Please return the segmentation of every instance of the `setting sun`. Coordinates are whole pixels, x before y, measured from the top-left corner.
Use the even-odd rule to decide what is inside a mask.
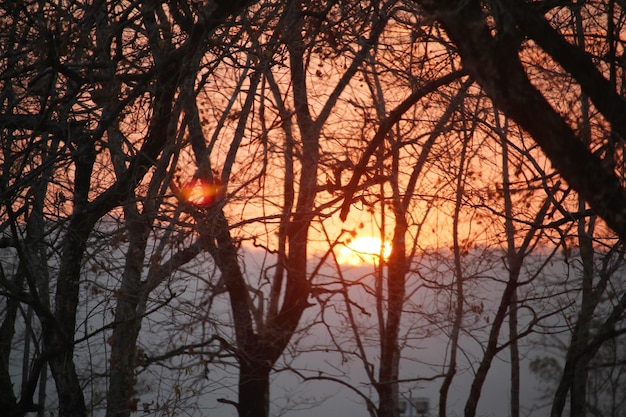
[[[379,260],[380,254],[382,249],[383,258],[386,259],[389,257],[391,250],[391,246],[389,242],[382,243],[381,239],[374,237],[358,237],[341,247],[337,260],[340,264],[347,264],[357,266],[365,263],[370,264],[376,264]]]

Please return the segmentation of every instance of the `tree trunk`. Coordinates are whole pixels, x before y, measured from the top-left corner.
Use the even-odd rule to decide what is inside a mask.
[[[227,220],[221,208],[215,208],[209,212],[210,221],[206,221],[200,225],[200,233],[207,238],[207,247],[220,271],[229,295],[238,352],[239,371],[237,408],[239,417],[265,417],[269,415],[269,374],[273,361],[265,361],[266,352],[261,348],[259,337],[254,330],[247,285],[238,261],[237,249],[230,235]]]
[[[447,417],[447,403],[449,391],[457,370],[457,357],[459,346],[459,340],[463,319],[465,299],[464,290],[464,282],[463,269],[461,263],[461,249],[459,239],[459,226],[460,212],[464,189],[464,175],[466,159],[467,145],[467,137],[463,145],[459,161],[458,172],[456,176],[455,206],[453,218],[453,240],[455,283],[456,295],[452,292],[449,300],[454,307],[453,321],[450,338],[450,357],[448,367],[439,390],[439,417]]]
[[[12,298],[7,298],[4,308],[4,319],[0,328],[0,407],[4,410],[17,408],[17,400],[13,388],[13,384],[9,370],[11,348],[15,334],[15,325],[19,303],[18,301]],[[16,289],[22,290],[23,284],[23,274],[17,274],[16,278],[12,283]]]
[[[240,366],[240,370],[238,402],[238,407],[239,417],[258,417],[269,416],[269,388],[270,384],[269,375],[272,368],[258,361],[247,361],[243,360]]]
[[[392,245],[392,252],[388,261],[388,273],[387,282],[388,290],[387,317],[381,341],[381,353],[378,391],[379,397],[379,417],[397,417],[399,410],[399,392],[398,385],[399,373],[400,351],[398,340],[405,294],[406,251],[405,244],[405,236],[407,228],[403,213],[396,213],[396,223]]]
[[[464,66],[483,88],[496,105],[533,137],[559,173],[607,223],[622,239],[626,239],[626,193],[615,173],[605,167],[598,155],[593,154],[587,145],[583,144],[569,125],[530,81],[518,55],[519,45],[514,37],[504,37],[494,38],[492,30],[487,24],[481,2],[432,1],[417,1],[440,20],[447,34],[457,47]],[[538,29],[531,35],[542,45],[550,46],[549,41],[554,40],[550,29],[544,28],[548,23],[540,16],[534,26],[529,24],[523,28],[527,31]],[[585,55],[581,62],[573,62],[572,68],[586,64],[593,66],[593,62]],[[594,93],[600,100],[611,94],[610,90],[605,94],[599,91]],[[527,3],[511,2],[517,7],[528,9]],[[553,56],[559,53],[558,47],[549,51]],[[556,58],[566,60],[565,53]],[[609,118],[613,114],[608,111],[604,113]]]
[[[580,323],[578,342],[576,349],[578,359],[575,366],[574,375],[570,391],[570,417],[585,417],[587,409],[587,396],[588,368],[590,357],[586,354],[587,342],[590,337],[590,330],[597,302],[595,298],[593,285],[594,277],[594,250],[592,237],[595,222],[592,217],[588,222],[585,218],[578,220],[578,236],[580,256],[583,268],[582,279],[582,294]],[[580,140],[587,145],[591,142],[591,134],[590,107],[587,95],[584,91],[580,98],[581,110],[581,119],[579,129]],[[583,51],[585,48],[584,29],[581,14],[581,7],[574,7],[572,10],[574,17],[575,42]],[[579,211],[583,211],[586,207],[586,203],[583,198],[579,198]]]
[[[52,375],[55,381],[59,405],[59,415],[66,417],[79,417],[88,416],[81,386],[74,363],[74,338],[77,308],[79,300],[79,288],[82,260],[88,237],[95,223],[95,218],[88,211],[88,196],[95,157],[94,144],[87,135],[77,138],[78,148],[74,158],[75,170],[74,193],[74,208],[66,235],[60,264],[56,290],[54,319],[41,316],[45,350],[54,352],[49,362]]]
[[[514,289],[512,296],[510,310],[509,321],[510,350],[511,369],[510,406],[510,417],[520,417],[520,367],[519,348],[517,339],[518,335],[517,301],[517,291]]]
[[[134,203],[130,203],[124,210],[129,232],[129,246],[121,286],[117,293],[117,303],[115,319],[116,326],[113,331],[110,341],[111,346],[110,363],[110,376],[107,394],[107,417],[128,417],[132,411],[137,411],[137,401],[134,397],[136,381],[135,375],[136,361],[136,347],[137,339],[141,326],[141,306],[146,304],[144,290],[141,280],[148,236],[150,232],[149,222],[145,216],[138,213]]]
[[[513,221],[514,217],[512,195],[510,184],[509,165],[509,157],[507,137],[508,131],[508,121],[505,119],[503,127],[501,126],[499,113],[496,108],[494,112],[496,126],[501,139],[502,153],[502,185],[504,204],[505,226],[508,269],[511,275],[520,269],[523,261],[524,249],[517,250],[515,241],[516,231]],[[519,399],[520,391],[520,367],[518,337],[518,320],[517,297],[517,287],[512,291],[509,318],[509,325],[510,357],[511,364],[510,373],[510,417],[519,417],[520,407]],[[517,282],[518,277],[509,275],[509,279],[515,279]]]
[[[58,412],[59,416],[70,417],[86,417],[87,413],[81,385],[79,381],[74,363],[73,350],[67,345],[67,341],[56,337],[52,337],[47,340],[49,346],[65,346],[63,352],[50,360],[50,367],[55,383],[57,390],[57,396],[59,404]]]

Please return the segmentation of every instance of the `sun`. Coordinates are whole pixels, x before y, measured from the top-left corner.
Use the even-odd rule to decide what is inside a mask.
[[[382,242],[380,238],[366,236],[368,237],[358,237],[341,247],[337,259],[338,263],[356,266],[367,264],[375,264],[379,262],[379,258],[382,250],[383,259],[388,259],[391,252],[391,244],[388,242]]]

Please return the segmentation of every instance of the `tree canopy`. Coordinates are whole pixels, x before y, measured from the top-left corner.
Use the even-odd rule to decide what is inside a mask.
[[[499,361],[506,360],[507,412],[511,415],[619,415],[623,413],[624,328],[623,241],[626,236],[624,45],[625,8],[621,1],[430,0],[343,1],[24,1],[0,4],[0,407],[11,415],[107,416],[205,414],[207,406],[226,416],[263,417],[323,406],[322,398],[277,393],[276,381],[284,378],[299,387],[341,387],[370,416],[395,417],[418,409],[411,392],[426,391],[433,402],[425,412],[442,417],[455,415],[453,395],[460,396],[465,417],[478,415]],[[536,409],[525,407],[530,369],[545,384]]]

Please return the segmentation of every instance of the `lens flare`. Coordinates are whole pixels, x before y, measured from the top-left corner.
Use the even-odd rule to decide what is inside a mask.
[[[224,187],[218,179],[207,179],[195,178],[179,187],[173,182],[171,183],[171,187],[178,200],[190,205],[197,207],[207,207],[223,199],[224,197],[225,191]]]

